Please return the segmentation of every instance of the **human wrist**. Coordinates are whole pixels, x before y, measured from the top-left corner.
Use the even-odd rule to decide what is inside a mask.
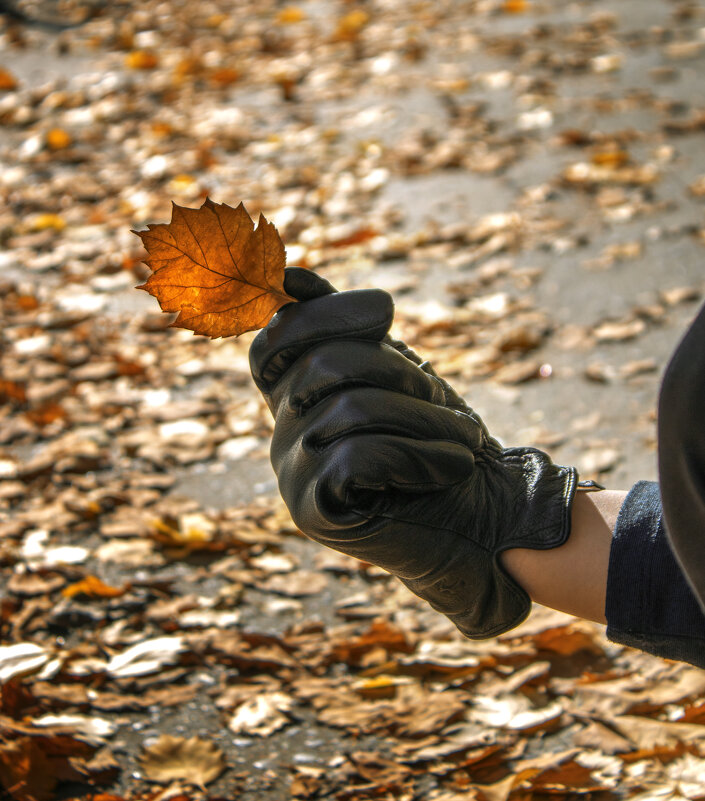
[[[514,548],[504,551],[500,557],[500,562],[509,575],[526,591],[533,601],[552,608],[601,623],[606,623],[604,612],[609,555],[614,525],[626,492],[604,490],[596,492],[577,492],[572,502],[570,534],[564,544],[550,550],[537,550],[526,548]]]

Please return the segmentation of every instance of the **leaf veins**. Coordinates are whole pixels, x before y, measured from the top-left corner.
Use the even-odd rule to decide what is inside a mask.
[[[236,208],[206,200],[200,209],[190,209],[173,204],[172,221],[168,224],[149,224],[147,231],[136,231],[148,253],[146,262],[153,274],[139,287],[156,297],[163,311],[179,313],[172,325],[214,338],[231,336],[264,327],[279,308],[293,300],[283,289],[284,269],[286,261],[284,246],[275,227],[260,214],[257,228],[242,203]]]

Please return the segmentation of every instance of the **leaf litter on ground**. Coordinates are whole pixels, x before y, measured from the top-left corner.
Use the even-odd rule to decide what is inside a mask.
[[[691,153],[704,122],[686,73],[702,59],[700,10],[649,6],[659,23],[644,27],[605,2],[576,5],[569,18],[534,4],[367,4],[364,10],[342,3],[282,7],[244,1],[237,12],[219,1],[207,9],[150,3],[105,10],[60,37],[0,22],[1,227],[0,330],[0,785],[16,801],[61,797],[95,801],[182,801],[201,798],[477,799],[697,797],[702,771],[703,689],[694,671],[609,644],[598,627],[540,611],[508,638],[470,643],[386,576],[363,563],[315,551],[303,541],[279,503],[264,464],[272,423],[248,376],[247,336],[235,338],[229,292],[241,271],[261,286],[266,265],[284,266],[282,236],[289,263],[315,269],[342,289],[381,284],[395,294],[398,332],[490,416],[508,442],[543,441],[564,464],[580,461],[581,474],[625,476],[625,461],[652,459],[656,371],[637,368],[645,349],[678,332],[705,288],[687,265],[701,263],[703,163]],[[213,341],[168,328],[170,317],[138,303],[137,282],[151,284],[182,322],[190,320]],[[156,270],[147,270],[130,230],[170,216],[171,223],[151,228]],[[178,268],[197,270],[202,292],[173,288],[181,279],[161,259],[179,248]],[[283,298],[276,282],[262,317],[251,285],[247,325],[262,326]],[[634,59],[653,61],[658,91],[633,91]],[[24,57],[73,69],[36,82],[22,67]],[[205,219],[216,240],[202,255],[186,223]],[[679,253],[679,275],[646,269],[666,251]],[[218,235],[222,215],[244,226],[242,239]],[[260,224],[221,203],[243,197]],[[270,246],[265,266],[252,264],[252,247]],[[581,378],[594,362],[600,384]],[[155,789],[142,765],[166,784]],[[171,745],[150,752],[165,734]],[[551,286],[578,288],[552,296]]]

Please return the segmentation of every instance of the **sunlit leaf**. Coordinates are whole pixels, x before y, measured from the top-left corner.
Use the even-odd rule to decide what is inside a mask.
[[[46,138],[47,146],[52,150],[61,150],[69,147],[72,143],[72,138],[68,132],[61,128],[52,128],[47,133]]]
[[[92,598],[113,598],[122,596],[127,591],[126,587],[120,588],[108,585],[94,575],[88,575],[83,579],[68,586],[62,590],[62,595],[68,598],[72,598],[79,595],[83,595]]]
[[[290,24],[294,24],[303,21],[306,17],[305,13],[299,6],[286,6],[279,11],[276,17],[277,23],[285,25]]]
[[[179,313],[173,325],[215,338],[236,335],[265,326],[277,310],[293,300],[283,290],[285,258],[284,246],[274,226],[261,215],[257,228],[241,203],[236,209],[207,200],[198,211],[174,205],[171,224],[149,225],[147,231],[137,232],[149,254],[146,262],[153,273],[140,288],[157,297],[163,311]]]
[[[157,56],[154,52],[147,50],[135,50],[126,55],[125,62],[126,66],[132,69],[139,70],[151,70],[158,66],[159,60]]]

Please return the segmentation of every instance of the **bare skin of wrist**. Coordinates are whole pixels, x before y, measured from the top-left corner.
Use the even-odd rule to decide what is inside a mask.
[[[543,551],[531,549],[509,549],[499,557],[504,567],[535,602],[589,620],[605,624],[605,602],[610,549],[613,531],[620,508],[627,493],[623,491],[604,490],[595,492],[577,491],[572,507],[570,536],[563,546]]]

